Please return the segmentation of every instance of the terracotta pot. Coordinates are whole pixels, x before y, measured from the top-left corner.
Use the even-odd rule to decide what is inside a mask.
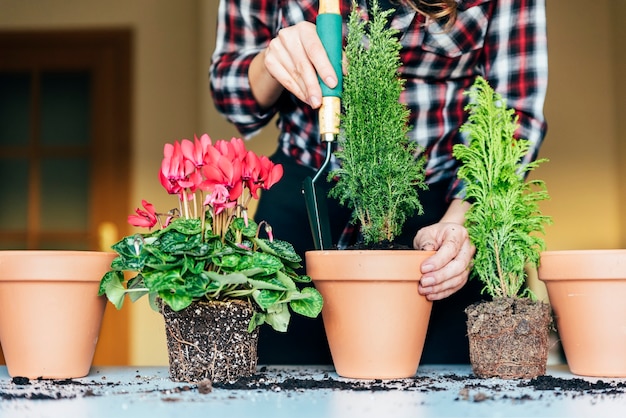
[[[257,360],[258,328],[251,333],[248,332],[248,325],[255,312],[252,304],[246,301],[233,300],[229,301],[197,301],[181,311],[174,311],[162,303],[161,310],[164,317],[168,350],[169,374],[171,381],[197,383],[205,379],[215,382],[226,382],[250,376],[256,372]]]
[[[626,250],[573,250],[569,251],[549,251],[542,253],[537,276],[546,284],[549,298],[556,320],[558,331],[570,371],[578,375],[600,377],[626,377],[626,288]]]
[[[33,378],[78,378],[88,374],[94,355],[107,298],[97,296],[100,282],[116,255],[112,253],[81,251],[25,251],[0,251],[0,339],[9,375]]]
[[[366,251],[352,250],[336,251],[310,251],[305,254],[307,272],[324,298],[323,320],[336,372],[341,376],[349,378],[380,379],[404,378],[414,376],[419,365],[431,312],[432,303],[418,293],[418,284],[421,277],[420,269],[421,263],[435,252],[408,250],[376,250]]]

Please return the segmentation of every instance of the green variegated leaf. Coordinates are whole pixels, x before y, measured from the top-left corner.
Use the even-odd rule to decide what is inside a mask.
[[[201,232],[202,232],[200,219],[194,218],[189,219],[185,218],[177,218],[169,224],[167,228],[165,228],[164,232],[168,232],[173,230],[185,235],[194,236],[201,236]]]
[[[133,237],[127,237],[113,246],[113,249],[120,255],[114,259],[111,265],[112,269],[120,271],[141,271],[144,267],[146,261],[149,255],[150,254],[143,249],[143,243],[139,249],[139,252],[135,252],[135,246],[131,243],[136,242]]]
[[[102,296],[106,293],[106,289],[109,284],[109,282],[113,281],[117,282],[121,284],[124,279],[123,273],[118,271],[113,270],[105,273],[100,282],[98,296]]]
[[[248,226],[243,228],[241,231],[242,231],[243,236],[248,237],[248,238],[255,237],[257,232],[258,227],[257,223],[252,220],[253,219],[249,219],[248,222]]]
[[[144,274],[144,282],[147,288],[152,292],[157,292],[173,290],[179,288],[183,288],[184,282],[179,270],[168,270],[166,271],[156,271]]]
[[[145,247],[149,247],[154,242],[154,238],[149,235],[137,234],[125,237],[112,246],[112,249],[120,255],[126,257],[133,258],[139,256],[143,252]]]
[[[139,260],[137,263],[137,260],[127,260],[124,256],[120,255],[114,259],[111,264],[111,269],[118,271],[140,271],[143,267],[143,261]]]
[[[286,332],[287,330],[290,319],[290,313],[284,304],[279,304],[281,305],[276,305],[276,309],[272,312],[268,312],[265,317],[265,322],[269,324],[275,330],[279,332]]]
[[[279,281],[275,279],[264,280],[248,279],[248,283],[254,288],[259,289],[264,289],[280,291],[284,291],[288,290],[284,285],[284,284]]]
[[[186,293],[193,298],[198,298],[202,297],[206,294],[209,283],[209,278],[206,274],[202,273],[203,274],[185,274],[185,283],[184,288]]]
[[[264,272],[263,275],[271,275],[275,273],[283,268],[283,263],[276,257],[272,255],[259,252],[255,252],[252,256],[252,261],[251,265],[257,268],[261,268]]]
[[[278,303],[284,295],[284,291],[279,291],[263,289],[253,293],[253,297],[256,303],[264,310],[268,311],[277,309]]]
[[[101,282],[101,288],[104,287],[104,294],[106,294],[107,298],[117,309],[121,309],[123,305],[124,299],[126,293],[126,289],[124,288],[120,279],[120,272],[111,272],[111,271],[105,274],[104,283]],[[122,277],[123,280],[123,274]]]
[[[237,263],[235,265],[231,265],[232,268],[238,271],[243,271],[255,267],[255,259],[253,256],[254,253],[246,253],[238,255]]]
[[[151,246],[145,250],[149,255],[145,258],[144,265],[152,269],[159,270],[166,270],[182,266],[183,262],[182,258],[174,256],[162,251],[158,247]]]
[[[181,294],[174,292],[163,291],[159,293],[159,297],[174,311],[179,311],[189,306],[192,302],[193,298],[187,295]]]
[[[199,247],[202,243],[200,235],[187,235],[177,231],[173,230],[160,236],[158,242],[159,247],[162,251],[174,254],[181,253],[188,251],[193,251],[193,249]]]
[[[184,260],[183,265],[185,270],[195,275],[199,275],[204,272],[205,262],[204,260],[194,257],[184,256],[183,259]]]
[[[242,284],[247,283],[248,279],[245,275],[240,273],[240,272],[223,275],[215,272],[205,272],[210,279],[210,280],[220,284],[225,285]]]
[[[278,271],[276,275],[276,280],[280,282],[285,288],[289,290],[293,290],[297,289],[297,287],[293,279],[282,271]]]
[[[212,262],[215,265],[227,269],[231,271],[235,270],[240,263],[241,255],[233,253],[219,257],[213,257]]]
[[[251,333],[258,327],[264,324],[265,322],[266,314],[264,313],[259,312],[255,312],[249,323],[248,328],[248,332]]]
[[[275,255],[279,257],[294,263],[300,263],[302,260],[300,256],[296,253],[292,245],[288,242],[275,239],[271,241],[267,239],[254,239],[254,241],[264,252]]]
[[[309,287],[302,289],[301,294],[304,297],[292,300],[289,304],[291,308],[294,312],[307,317],[314,318],[318,316],[323,307],[323,300],[322,295],[314,288]]]
[[[159,312],[160,310],[158,298],[158,293],[154,292],[148,293],[148,297],[149,305],[154,311]]]
[[[147,252],[155,259],[162,264],[175,262],[179,258],[166,252],[159,247],[153,246],[147,246],[143,249]]]
[[[289,275],[294,282],[299,283],[309,283],[313,280],[307,275],[299,275],[293,272],[292,271]]]
[[[252,237],[256,236],[258,226],[252,219],[248,218],[247,226],[244,218],[237,218],[232,221],[231,226],[231,231],[239,231],[243,236],[248,237]]]
[[[137,276],[131,279],[127,283],[128,295],[132,302],[136,301],[149,292],[145,285],[143,281],[143,277],[140,273]]]

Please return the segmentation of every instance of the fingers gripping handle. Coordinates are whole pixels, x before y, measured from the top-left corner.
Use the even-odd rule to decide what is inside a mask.
[[[317,32],[326,51],[329,59],[335,71],[338,81],[337,85],[333,88],[328,87],[323,80],[320,80],[322,91],[322,105],[319,112],[320,126],[320,132],[324,141],[332,141],[339,132],[339,116],[341,109],[341,104],[340,99],[342,91],[342,18],[340,13],[339,0],[321,0],[319,4],[319,13],[316,22]]]
[[[342,16],[338,13],[320,13],[317,18],[316,23],[317,32],[338,78],[338,83],[336,87],[331,89],[321,80],[323,96],[341,97],[342,75],[342,67],[341,63],[342,57]]]

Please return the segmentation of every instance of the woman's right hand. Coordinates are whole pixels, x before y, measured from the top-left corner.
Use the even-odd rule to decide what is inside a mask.
[[[316,26],[310,22],[301,22],[293,26],[281,29],[267,47],[254,58],[250,67],[249,76],[253,94],[262,107],[269,107],[276,101],[285,88],[301,100],[307,103],[314,109],[320,107],[322,94],[317,75],[332,89],[337,85],[337,77],[316,31]]]

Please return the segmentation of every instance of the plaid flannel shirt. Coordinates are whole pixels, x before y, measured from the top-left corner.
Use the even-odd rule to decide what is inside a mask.
[[[535,159],[546,132],[543,109],[547,83],[547,50],[545,0],[459,0],[458,17],[451,30],[446,30],[436,22],[429,21],[406,5],[398,6],[390,25],[399,30],[401,45],[401,76],[407,81],[401,99],[411,110],[411,138],[419,143],[427,158],[426,173],[428,183],[451,181],[450,198],[463,197],[463,186],[455,180],[458,163],[452,155],[453,144],[466,142],[459,129],[467,117],[464,108],[469,98],[462,93],[473,84],[476,75],[482,75],[517,113],[520,126],[515,136],[530,140],[531,148],[524,161],[529,162]],[[305,20],[316,22],[318,0],[221,0],[218,13],[217,42],[210,69],[210,84],[216,107],[247,138],[255,134],[278,113],[279,146],[282,151],[304,165],[319,169],[324,159],[325,147],[320,143],[317,112],[286,91],[270,109],[261,109],[252,95],[247,74],[251,59],[276,36],[279,30]],[[344,37],[352,0],[342,0],[341,5],[344,18]],[[358,0],[359,6],[367,10],[367,0]]]

